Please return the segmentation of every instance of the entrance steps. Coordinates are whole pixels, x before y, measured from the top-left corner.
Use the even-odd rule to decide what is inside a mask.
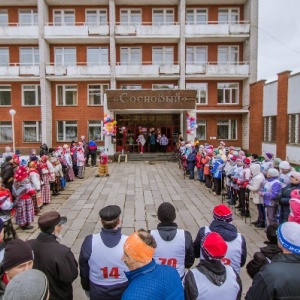
[[[170,161],[174,160],[174,156],[172,152],[168,152],[170,153],[146,153],[142,154],[136,153],[124,153],[127,154],[128,161],[150,161],[148,162],[155,161]],[[114,161],[118,161],[119,154],[122,154],[120,153],[115,153],[114,156]]]

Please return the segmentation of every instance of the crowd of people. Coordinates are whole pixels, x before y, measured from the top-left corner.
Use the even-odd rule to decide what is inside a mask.
[[[8,211],[15,216],[17,225],[24,230],[28,230],[33,229],[32,223],[35,215],[38,215],[43,207],[51,202],[52,196],[58,195],[61,191],[65,189],[67,181],[73,181],[76,177],[83,180],[85,167],[89,166],[88,162],[90,158],[92,168],[97,166],[97,144],[92,140],[86,142],[84,135],[78,143],[72,141],[70,145],[66,144],[55,148],[50,148],[45,144],[41,145],[39,156],[34,148],[32,149],[27,158],[18,149],[14,154],[9,147],[5,147],[5,151],[2,156],[3,162],[1,166],[0,193],[0,211]],[[96,177],[109,176],[108,169],[108,157],[102,146],[100,150],[98,171]]]
[[[197,179],[216,196],[221,195],[222,191],[227,200],[229,205],[239,210],[241,216],[250,217],[249,201],[251,201],[257,206],[258,218],[253,224],[258,228],[265,228],[270,224],[281,224],[289,220],[300,222],[300,172],[295,171],[288,161],[275,158],[273,154],[269,153],[263,154],[260,161],[258,154],[253,154],[246,156],[244,151],[240,150],[238,151],[232,146],[225,148],[225,143],[221,141],[219,147],[215,148],[211,145],[206,144],[201,146],[197,140],[193,143],[180,141],[178,145],[179,158],[182,166],[186,166],[187,171],[190,179]]]

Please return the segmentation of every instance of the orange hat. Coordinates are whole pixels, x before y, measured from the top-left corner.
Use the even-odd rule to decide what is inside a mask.
[[[153,257],[155,249],[146,244],[143,240],[139,237],[138,232],[134,232],[134,233],[130,235],[127,239],[124,244],[124,252],[129,256],[139,262],[147,264],[150,263]]]

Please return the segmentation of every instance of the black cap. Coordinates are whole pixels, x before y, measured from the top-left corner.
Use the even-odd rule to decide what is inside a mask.
[[[110,205],[101,209],[99,213],[100,218],[105,221],[111,221],[116,219],[120,216],[121,212],[121,208],[119,206],[115,205]]]
[[[40,228],[42,231],[46,231],[51,228],[56,226],[57,225],[65,224],[67,222],[67,218],[62,216],[56,211],[51,211],[43,214],[38,220],[38,224]]]
[[[167,202],[163,202],[158,208],[157,215],[160,222],[165,223],[173,223],[176,217],[176,213],[175,208],[171,203]]]

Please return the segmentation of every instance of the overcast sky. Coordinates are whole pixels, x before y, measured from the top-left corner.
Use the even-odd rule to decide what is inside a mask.
[[[300,9],[300,0],[259,0],[259,25],[258,68],[258,80],[263,79],[271,80],[276,78],[276,74],[285,70],[300,71],[300,19],[299,15]]]

